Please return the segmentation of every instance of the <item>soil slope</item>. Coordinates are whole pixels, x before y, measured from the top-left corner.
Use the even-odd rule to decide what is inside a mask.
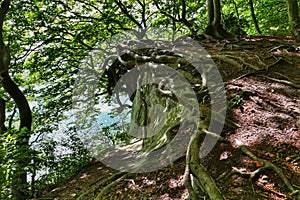
[[[262,161],[256,161],[245,154],[238,148],[241,141],[258,157],[266,160],[281,168],[283,174],[291,183],[295,189],[299,189],[300,183],[300,56],[300,41],[290,37],[250,37],[237,41],[221,41],[215,42],[199,41],[213,57],[224,80],[227,90],[228,103],[230,107],[227,114],[227,118],[239,125],[234,128],[227,125],[223,132],[223,136],[230,141],[230,144],[219,143],[207,157],[203,159],[203,164],[208,170],[227,199],[272,199],[276,200],[295,199],[300,199],[300,194],[291,195],[291,192],[277,173],[270,169],[263,171],[251,179],[248,174],[265,165]],[[76,199],[82,195],[84,199],[93,199],[109,184],[115,182],[101,199],[160,199],[165,200],[174,199],[187,199],[188,193],[183,183],[183,176],[186,159],[182,158],[173,165],[155,172],[142,174],[130,174],[125,177],[113,170],[106,167],[97,161],[91,163],[67,181],[58,185],[50,187],[42,193],[42,196],[36,199]],[[106,178],[113,174],[113,180]],[[217,55],[224,55],[226,59]]]

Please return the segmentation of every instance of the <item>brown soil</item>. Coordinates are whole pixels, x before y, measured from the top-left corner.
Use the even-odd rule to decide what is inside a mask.
[[[245,199],[249,200],[264,199],[284,200],[289,199],[300,199],[300,194],[291,196],[290,191],[279,176],[273,170],[267,170],[252,179],[246,176],[236,173],[231,173],[233,167],[246,172],[251,172],[262,166],[261,162],[254,161],[238,149],[238,141],[242,142],[257,156],[271,162],[282,169],[283,174],[287,177],[294,187],[299,189],[300,181],[300,88],[296,88],[300,85],[300,42],[293,38],[287,37],[250,37],[238,42],[224,41],[216,43],[201,43],[211,55],[224,54],[243,58],[247,62],[257,66],[262,70],[255,72],[249,67],[241,65],[242,69],[220,60],[215,61],[226,84],[228,101],[232,103],[232,109],[228,110],[227,117],[241,126],[234,129],[226,127],[222,135],[229,140],[230,144],[219,143],[207,157],[203,159],[203,164],[208,170],[227,199]],[[182,199],[187,199],[188,193],[183,184],[183,176],[185,165],[185,159],[181,158],[173,165],[155,172],[140,174],[131,174],[117,184],[102,199]],[[75,176],[55,187],[44,191],[42,197],[36,199],[75,199],[101,181],[103,176],[109,173],[115,173],[115,171],[104,166],[99,162],[95,161],[83,169]],[[94,199],[104,186],[87,195],[85,199]],[[276,80],[290,81],[288,83],[282,83]],[[288,84],[293,82],[294,86]]]

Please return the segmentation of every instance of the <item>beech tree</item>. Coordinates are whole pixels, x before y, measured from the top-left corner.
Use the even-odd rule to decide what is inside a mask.
[[[207,8],[208,24],[205,30],[205,34],[207,34],[216,38],[230,37],[231,36],[223,27],[221,23],[221,1],[219,0],[207,0]]]
[[[300,26],[299,13],[299,9],[298,0],[287,0],[288,11],[290,27],[291,33],[296,36],[299,36],[300,34]]]
[[[24,150],[24,156],[17,157],[16,161],[16,172],[13,178],[13,192],[17,200],[27,199],[25,198],[28,197],[27,178],[27,173],[25,169],[30,163],[30,157],[26,156],[26,151],[29,151],[29,140],[31,128],[32,120],[32,116],[30,107],[26,98],[22,92],[11,78],[9,74],[10,62],[11,58],[9,46],[4,42],[3,32],[3,26],[7,12],[9,11],[10,4],[10,0],[3,0],[1,4],[0,11],[0,62],[1,82],[4,89],[14,101],[18,109],[20,117],[19,132],[15,133],[18,134],[16,144],[17,148]],[[5,100],[1,97],[1,114],[1,132],[7,131],[7,128],[5,126]]]

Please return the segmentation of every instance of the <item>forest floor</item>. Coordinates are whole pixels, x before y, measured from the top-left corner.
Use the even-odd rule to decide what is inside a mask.
[[[233,128],[225,127],[222,136],[229,140],[230,144],[218,143],[209,155],[202,160],[203,164],[211,175],[216,181],[223,195],[228,199],[242,199],[246,200],[269,199],[279,200],[294,199],[300,200],[300,194],[290,196],[291,192],[277,173],[270,169],[264,171],[252,179],[241,173],[252,172],[265,164],[261,162],[253,160],[242,152],[236,141],[241,141],[258,157],[266,160],[281,168],[284,175],[296,189],[300,187],[300,41],[290,37],[250,37],[239,41],[201,42],[210,55],[224,55],[232,60],[237,61],[235,65],[223,59],[213,59],[217,65],[226,85],[228,102],[231,107],[226,114],[228,118],[237,123],[240,127]],[[135,174],[129,174],[125,177],[118,173],[113,179],[119,181],[100,199],[151,199],[172,200],[187,199],[188,192],[183,183],[183,176],[185,168],[185,158],[180,158],[173,165],[154,172]],[[68,180],[44,191],[39,199],[76,199],[85,192],[90,191],[81,199],[94,199],[101,191],[103,187],[111,182],[103,177],[109,174],[116,174],[117,172],[105,166],[98,161],[93,161]],[[98,186],[101,180],[104,185]],[[260,68],[254,70],[253,66]],[[103,182],[104,178],[108,182]]]

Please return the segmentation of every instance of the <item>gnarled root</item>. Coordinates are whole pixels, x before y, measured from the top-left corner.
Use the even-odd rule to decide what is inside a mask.
[[[93,196],[100,187],[104,185],[113,180],[117,179],[118,180],[114,181],[106,186],[104,186],[100,193],[97,195],[97,199],[100,199],[102,195],[108,191],[112,186],[116,184],[129,173],[120,172],[118,173],[112,174],[108,174],[104,177],[101,177],[99,180],[92,184],[93,186],[88,190],[80,195],[77,199],[77,200],[81,200],[86,199],[92,195]],[[122,178],[119,178],[120,177]]]
[[[262,163],[263,163],[263,166],[252,172],[248,172],[242,171],[234,167],[233,166],[232,173],[238,173],[244,175],[249,175],[251,179],[258,175],[259,174],[263,171],[269,169],[273,170],[274,172],[278,174],[285,184],[289,189],[291,191],[290,195],[292,196],[298,194],[299,194],[300,190],[295,189],[289,181],[284,175],[281,169],[269,161],[259,158],[250,151],[246,146],[242,145],[240,147],[241,151],[247,155],[252,159],[255,161]]]
[[[209,196],[210,199],[219,200],[223,200],[225,199],[221,193],[214,180],[213,179],[206,170],[201,164],[200,162],[199,151],[201,142],[203,141],[206,134],[204,130],[200,130],[191,138],[187,153],[186,160],[186,168],[184,177],[185,179],[185,184],[188,190],[189,190],[190,198],[191,199],[195,200],[200,198],[200,193],[199,195],[200,190]]]
[[[245,61],[246,60],[240,57],[236,57],[231,55],[216,55],[212,56],[213,59],[222,60],[220,61],[226,62],[232,65],[241,69],[243,69],[243,65],[244,66],[248,67],[256,71],[259,70],[260,70],[260,68]],[[238,60],[243,64],[241,64],[234,60]]]

